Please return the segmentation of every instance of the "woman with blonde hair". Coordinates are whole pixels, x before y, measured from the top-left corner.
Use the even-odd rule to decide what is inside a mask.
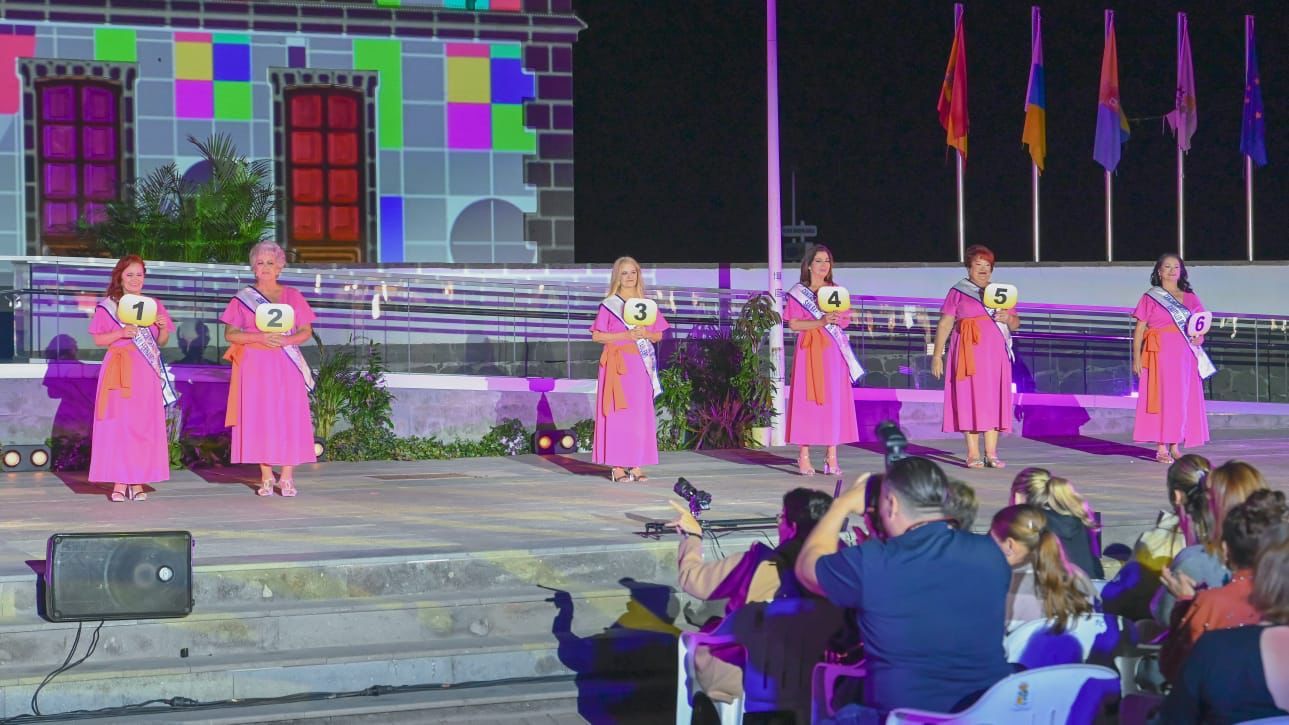
[[[1092,613],[1095,590],[1085,573],[1068,562],[1059,538],[1048,526],[1048,516],[1040,507],[1029,504],[1019,504],[1002,509],[994,516],[989,533],[999,546],[1014,571],[1007,601],[1008,630],[1026,621],[1040,618],[1049,620],[1054,633],[1064,632],[1077,617]]]
[[[1098,527],[1090,512],[1090,507],[1067,479],[1053,476],[1047,469],[1030,467],[1019,472],[1011,487],[1013,504],[1026,503],[1042,508],[1047,515],[1048,526],[1059,538],[1070,561],[1092,579],[1104,579],[1104,570],[1099,559],[1093,554],[1091,532]]]
[[[621,257],[614,262],[607,296],[602,302],[590,330],[593,341],[603,345],[597,378],[592,459],[594,463],[611,466],[610,479],[615,482],[648,480],[642,466],[658,464],[658,455],[654,399],[661,391],[655,347],[669,326],[660,310],[651,325],[634,324],[633,318],[645,319],[643,309],[628,309],[628,301],[646,297],[640,264],[630,257]]]
[[[1156,622],[1166,627],[1170,626],[1174,608],[1180,600],[1187,601],[1193,598],[1197,589],[1222,587],[1230,581],[1231,573],[1225,562],[1222,549],[1222,528],[1227,514],[1236,506],[1244,502],[1255,491],[1269,488],[1259,470],[1244,461],[1231,460],[1211,472],[1202,483],[1204,504],[1201,508],[1197,531],[1203,531],[1196,543],[1183,549],[1161,573],[1161,585],[1151,603],[1151,610]]]

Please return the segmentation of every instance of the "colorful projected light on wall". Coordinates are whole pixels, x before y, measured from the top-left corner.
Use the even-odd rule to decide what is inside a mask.
[[[244,35],[183,32],[175,32],[175,111],[178,118],[232,120],[250,120],[252,115],[251,58],[249,37]]]
[[[116,88],[109,84],[80,80],[42,83],[38,86],[42,225],[46,236],[57,238],[74,235],[80,219],[92,224],[105,220],[105,203],[116,198],[118,157],[118,97]]]
[[[533,77],[523,71],[520,45],[514,44],[455,43],[446,45],[447,63],[447,131],[449,148],[456,150],[485,150],[533,153],[535,149],[535,134],[524,127],[523,102],[534,95]]]

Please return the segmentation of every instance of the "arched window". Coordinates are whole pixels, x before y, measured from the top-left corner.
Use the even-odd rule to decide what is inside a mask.
[[[35,82],[38,232],[43,243],[52,247],[76,247],[82,245],[80,225],[104,222],[106,204],[119,198],[122,168],[120,86],[114,83],[90,79],[55,78]]]

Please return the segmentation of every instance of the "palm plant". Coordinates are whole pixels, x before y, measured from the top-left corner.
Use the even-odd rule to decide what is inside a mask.
[[[272,234],[277,202],[273,184],[271,163],[266,159],[250,160],[239,153],[228,134],[214,134],[203,142],[190,135],[187,139],[196,149],[209,170],[209,179],[197,182],[186,179],[173,162],[156,169],[145,177],[126,184],[121,199],[106,205],[106,220],[92,229],[100,244],[114,257],[134,253],[150,259],[190,262],[241,262],[251,246]]]

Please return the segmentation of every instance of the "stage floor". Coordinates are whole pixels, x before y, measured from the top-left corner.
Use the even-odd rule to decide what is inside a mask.
[[[57,532],[94,532],[184,529],[196,537],[195,564],[246,564],[279,561],[327,561],[360,557],[457,556],[484,551],[638,546],[646,522],[671,519],[672,484],[679,475],[713,495],[712,518],[774,516],[785,491],[805,484],[832,492],[835,482],[821,475],[805,479],[795,474],[795,448],[783,449],[664,453],[646,483],[614,484],[606,480],[607,469],[589,463],[589,454],[409,462],[324,463],[301,467],[296,476],[301,495],[294,499],[256,497],[253,488],[258,472],[251,466],[177,471],[171,481],[157,486],[146,502],[110,503],[106,488],[86,483],[84,473],[5,474],[0,500],[5,515],[0,530],[0,575],[31,575],[29,560],[44,560],[47,537]],[[1003,470],[962,468],[957,442],[935,441],[929,446],[912,445],[911,452],[945,461],[949,474],[972,483],[982,503],[978,530],[1004,502],[1012,475],[1025,466],[1040,465],[1072,480],[1103,516],[1106,544],[1129,543],[1151,523],[1164,502],[1163,466],[1153,461],[1151,450],[1121,440],[1095,439],[1029,440],[1009,436],[1000,447],[1009,467]],[[1289,474],[1289,437],[1281,431],[1223,433],[1198,451],[1217,464],[1236,457],[1259,467],[1274,487],[1286,491]],[[880,447],[868,444],[842,448],[841,463],[847,477],[883,467]],[[822,467],[822,450],[814,462]]]

